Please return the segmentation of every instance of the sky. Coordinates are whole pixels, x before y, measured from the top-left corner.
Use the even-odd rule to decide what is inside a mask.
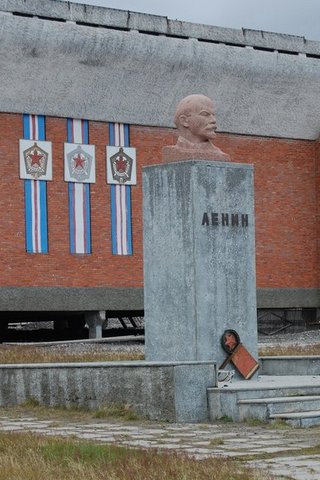
[[[320,0],[70,0],[77,3],[83,3],[103,6],[107,7],[166,16],[171,19],[175,19],[224,27],[239,28],[246,28],[302,36],[310,40],[320,40]]]

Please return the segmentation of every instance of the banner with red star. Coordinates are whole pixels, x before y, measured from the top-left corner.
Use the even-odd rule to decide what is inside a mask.
[[[52,180],[52,147],[51,142],[46,141],[19,139],[19,146],[20,170],[20,179],[41,180]]]
[[[26,242],[26,251],[29,253],[48,253],[48,228],[47,195],[46,180],[52,180],[52,157],[51,142],[45,142],[45,117],[40,115],[23,114],[23,131],[24,139],[20,141],[19,147],[20,151],[20,178],[24,179],[25,222]]]
[[[109,142],[110,146],[107,147],[107,183],[111,183],[110,187],[111,201],[111,227],[112,253],[115,255],[133,255],[132,229],[131,200],[131,191],[132,185],[136,184],[136,168],[135,149],[129,147],[130,143],[130,127],[128,124],[116,123],[109,123]]]
[[[89,145],[73,143],[64,143],[64,179],[68,182],[91,183],[95,183],[95,145]]]
[[[132,185],[136,185],[136,149],[131,147],[115,146],[106,146],[107,169],[107,183],[109,184]]]
[[[89,141],[89,123],[86,119],[67,119],[67,143],[65,143],[65,179],[68,183],[69,223],[70,252],[73,254],[91,254],[91,223],[90,200],[90,183],[95,182],[95,150],[93,145],[88,145]]]

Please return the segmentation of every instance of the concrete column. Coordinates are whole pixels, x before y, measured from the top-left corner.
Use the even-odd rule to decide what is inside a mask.
[[[89,338],[92,339],[101,339],[102,337],[102,327],[106,317],[105,311],[95,311],[91,312],[86,312],[85,317],[86,322],[89,327]]]
[[[241,341],[253,356],[257,359],[257,337],[253,184],[253,169],[251,165],[194,160],[146,167],[143,174],[144,232],[145,325],[146,361],[215,361],[218,367],[227,356],[221,346],[221,337],[226,329],[234,329],[239,333]]]

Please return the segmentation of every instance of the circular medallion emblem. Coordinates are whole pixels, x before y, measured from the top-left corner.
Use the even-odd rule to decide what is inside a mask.
[[[221,340],[222,347],[226,352],[231,354],[240,343],[240,338],[238,333],[234,330],[226,330],[223,334]]]

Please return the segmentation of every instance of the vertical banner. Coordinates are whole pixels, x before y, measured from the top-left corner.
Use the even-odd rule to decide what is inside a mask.
[[[126,184],[128,176],[127,171],[128,160],[133,160],[125,152],[132,149],[120,148],[114,150],[118,151],[111,156],[107,146],[107,174],[111,168],[113,156],[115,168],[107,179],[111,189],[111,218],[112,240],[112,253],[115,255],[132,255],[132,251],[131,206],[131,185]],[[109,123],[109,140],[110,146],[119,147],[129,147],[130,142],[129,135],[129,124]],[[135,169],[135,157],[133,163]]]
[[[24,178],[25,202],[25,219],[26,241],[26,251],[29,253],[48,253],[48,234],[47,211],[47,195],[46,180],[52,179],[52,166],[51,143],[45,141],[45,116],[23,114],[23,130],[24,140],[20,140],[20,178]]]
[[[94,153],[94,147],[87,145],[89,140],[88,120],[67,119],[67,143],[65,145],[65,179],[68,183],[69,215],[69,226],[70,252],[73,254],[91,254],[91,249],[90,188],[90,183],[95,182]]]

